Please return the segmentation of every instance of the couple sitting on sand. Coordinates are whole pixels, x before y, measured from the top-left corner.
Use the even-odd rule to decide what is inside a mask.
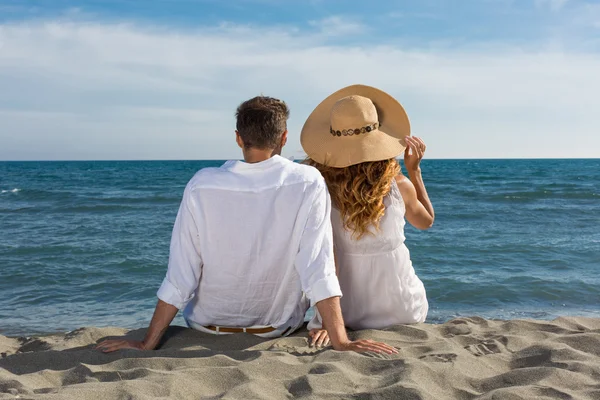
[[[102,342],[97,347],[106,353],[124,348],[154,349],[179,309],[192,329],[215,334],[244,332],[270,338],[289,335],[303,326],[306,310],[316,305],[316,315],[309,324],[312,345],[331,345],[337,350],[395,353],[395,349],[385,344],[367,340],[350,341],[345,329],[383,328],[396,324],[423,322],[429,309],[424,286],[415,274],[404,240],[404,217],[417,228],[425,229],[433,225],[434,213],[423,183],[419,165],[426,147],[421,140],[410,136],[409,122],[403,107],[391,96],[372,87],[356,85],[342,89],[327,98],[311,113],[302,130],[301,143],[309,158],[304,164],[297,164],[279,156],[287,140],[288,107],[280,100],[260,96],[242,103],[237,110],[236,140],[246,161],[229,161],[219,168],[204,168],[194,176],[185,189],[172,234],[168,270],[158,293],[159,300],[145,338],[142,342],[115,339]],[[402,175],[396,157],[403,155],[410,180]]]

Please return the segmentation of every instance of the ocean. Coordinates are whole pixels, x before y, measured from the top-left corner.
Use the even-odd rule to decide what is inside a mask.
[[[0,335],[29,335],[71,330],[84,326],[117,326],[135,328],[148,326],[156,301],[156,292],[166,272],[171,231],[184,187],[196,171],[202,168],[221,165],[223,161],[143,161],[129,162],[92,161],[88,162],[0,162]],[[600,317],[600,160],[424,160],[422,166],[424,179],[436,212],[435,226],[426,232],[407,227],[407,242],[416,272],[424,282],[430,303],[429,323],[440,323],[455,317],[476,315],[488,318],[510,319],[521,318],[549,319],[567,315]],[[174,323],[184,325],[179,315]]]

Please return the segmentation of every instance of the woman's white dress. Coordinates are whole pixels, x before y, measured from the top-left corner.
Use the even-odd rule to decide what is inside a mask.
[[[331,216],[333,228],[334,246],[339,279],[342,291],[341,306],[346,326],[352,329],[381,329],[392,325],[425,322],[428,310],[428,303],[424,286],[415,273],[405,241],[404,229],[405,223],[405,205],[395,180],[393,180],[391,191],[384,199],[386,211],[380,223],[380,232],[373,229],[374,235],[367,234],[358,240],[352,239],[352,233],[344,229],[340,212],[333,207]]]

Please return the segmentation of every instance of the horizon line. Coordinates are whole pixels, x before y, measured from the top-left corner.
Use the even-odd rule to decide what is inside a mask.
[[[0,160],[0,163],[19,162],[155,162],[159,161],[163,162],[216,161],[241,160],[243,158],[209,158],[205,159],[38,159],[24,159],[20,160],[16,159]],[[507,157],[503,158],[495,157],[473,158],[426,158],[422,161],[464,161],[507,160],[600,160],[600,156],[598,157]],[[301,158],[296,159],[294,156],[293,161],[301,160]],[[281,156],[288,159],[290,157]],[[397,159],[401,159],[399,156]]]

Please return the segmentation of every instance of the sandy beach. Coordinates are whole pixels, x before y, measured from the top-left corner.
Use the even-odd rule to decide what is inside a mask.
[[[204,398],[273,399],[295,398],[416,399],[600,399],[600,319],[570,317],[547,321],[522,320],[500,321],[472,317],[456,319],[440,325],[424,324],[394,327],[383,331],[369,330],[350,333],[353,338],[370,338],[387,342],[400,350],[399,355],[389,356],[335,352],[331,348],[319,349],[309,348],[305,330],[283,339],[266,340],[245,334],[215,337],[180,327],[170,328],[159,350],[147,352],[129,350],[104,355],[92,348],[99,339],[127,334],[133,338],[142,338],[144,329],[129,331],[119,328],[83,328],[69,333],[33,338],[11,338],[0,336],[0,399],[152,399],[159,398],[192,399]]]

